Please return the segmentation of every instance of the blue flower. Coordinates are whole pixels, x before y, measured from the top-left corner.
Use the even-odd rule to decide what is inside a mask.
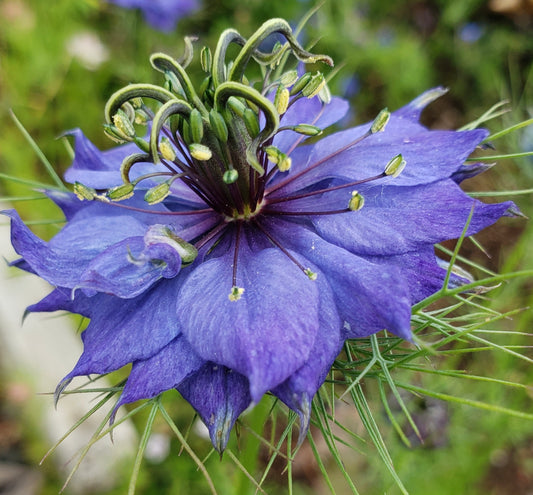
[[[110,2],[125,8],[135,8],[141,10],[147,22],[152,26],[160,31],[169,32],[174,30],[179,19],[189,14],[198,8],[198,0],[109,0]]]
[[[344,100],[329,96],[322,74],[284,70],[278,63],[288,51],[304,62],[330,62],[328,57],[310,54],[299,46],[284,20],[271,20],[247,41],[233,30],[223,32],[214,55],[204,49],[201,63],[210,74],[197,93],[182,65],[160,53],[152,56],[152,65],[166,75],[166,89],[137,83],[115,93],[106,107],[108,135],[126,144],[101,152],[79,130],[75,130],[75,160],[64,176],[76,193],[47,192],[65,213],[66,225],[48,243],[38,238],[25,226],[15,211],[10,211],[13,245],[22,258],[14,264],[45,279],[56,288],[28,311],[67,310],[91,318],[82,336],[85,349],[74,369],[60,382],[58,393],[76,376],[107,373],[132,363],[131,372],[116,407],[175,388],[190,402],[208,427],[213,445],[222,452],[238,415],[269,391],[299,414],[302,434],[308,429],[312,399],[326,377],[345,340],[368,336],[384,329],[410,341],[411,306],[442,288],[446,272],[434,255],[434,244],[460,236],[469,218],[468,236],[515,212],[513,203],[485,204],[464,194],[457,183],[484,170],[482,165],[465,165],[465,161],[487,136],[486,130],[455,131],[429,130],[418,122],[422,109],[445,91],[437,87],[395,112],[384,111],[372,122],[306,142],[343,117],[349,107]],[[262,40],[274,32],[282,33],[289,42],[268,54],[257,50]],[[243,74],[252,59],[264,66],[264,80],[251,86]],[[225,64],[226,50],[232,42],[242,47],[232,65]],[[147,141],[136,134],[133,122],[149,121]],[[150,97],[160,103],[154,109],[144,101]]]

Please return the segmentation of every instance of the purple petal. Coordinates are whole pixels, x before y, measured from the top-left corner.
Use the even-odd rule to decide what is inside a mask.
[[[169,233],[171,229],[162,225],[154,225],[149,228],[144,237],[131,237],[109,247],[91,261],[84,272],[78,285],[79,288],[90,289],[111,294],[123,298],[133,298],[145,291],[158,280],[162,278],[173,278],[179,273],[181,266],[180,247]]]
[[[227,444],[231,430],[237,418],[250,404],[252,400],[249,391],[250,387],[247,378],[223,366],[219,366],[212,363],[206,363],[203,367],[180,384],[177,389],[198,413],[204,423],[208,428],[212,444],[219,453],[223,452]]]
[[[400,254],[416,250],[420,244],[432,244],[460,237],[471,213],[473,211],[467,235],[471,235],[496,222],[501,216],[510,215],[515,207],[513,203],[485,204],[469,197],[451,180],[447,180],[421,186],[407,187],[386,186],[369,188],[361,191],[365,199],[365,206],[360,211],[334,215],[313,217],[313,222],[318,232],[323,238],[356,254],[367,255],[389,255]]]
[[[149,358],[158,352],[181,332],[175,316],[176,293],[179,289],[178,278],[170,280],[162,280],[151,290],[133,299],[121,299],[114,296],[99,294],[91,297],[86,309],[91,320],[89,325],[82,335],[85,350],[74,368],[65,379],[83,375],[108,373],[132,362]]]
[[[272,197],[276,197],[305,188],[325,179],[336,178],[351,182],[366,179],[380,175],[384,171],[387,164],[395,155],[402,154],[407,166],[397,178],[387,178],[388,183],[393,179],[395,186],[424,184],[447,178],[457,171],[476,147],[488,134],[486,130],[461,131],[429,131],[416,124],[410,123],[398,118],[393,115],[384,132],[377,133],[366,138],[361,142],[343,151],[344,147],[366,132],[369,126],[356,128],[328,136],[317,143],[310,154],[307,167],[311,170],[276,192]],[[312,167],[320,163],[314,170]]]
[[[394,266],[376,264],[354,255],[332,243],[327,242],[323,239],[304,227],[291,222],[276,221],[270,223],[273,230],[284,245],[298,252],[316,266],[326,276],[334,294],[340,317],[350,325],[346,337],[353,338],[367,336],[381,330],[386,329],[405,339],[411,339],[410,323],[411,309],[408,287],[398,268]]]
[[[305,274],[278,249],[267,249],[252,254],[243,239],[239,251],[237,271],[237,285],[245,290],[242,296],[237,302],[229,299],[232,283],[233,248],[219,258],[208,260],[195,269],[186,281],[178,296],[177,313],[183,332],[195,350],[203,359],[224,365],[244,375],[249,379],[253,400],[257,402],[264,393],[286,379],[307,361],[319,327],[317,287]]]
[[[179,335],[154,355],[147,359],[134,362],[126,384],[119,401],[115,407],[115,410],[124,404],[133,402],[142,399],[152,398],[167,390],[175,388],[180,384],[190,375],[204,365],[204,361],[198,357],[183,336]]]
[[[33,271],[53,285],[73,288],[78,284],[81,275],[91,261],[105,248],[133,234],[143,235],[146,228],[131,216],[101,217],[92,217],[85,222],[70,222],[48,243],[41,240],[28,229],[14,210],[3,212],[11,218],[11,239],[13,247],[24,259]]]
[[[337,311],[333,294],[325,278],[320,275],[317,280],[320,292],[319,310],[320,320],[320,328],[308,361],[284,382],[272,390],[273,394],[281,400],[290,408],[298,413],[300,420],[300,428],[298,444],[302,442],[308,430],[311,410],[311,403],[314,396],[324,381],[331,368],[333,362],[339,353],[343,343],[341,332],[342,323]]]

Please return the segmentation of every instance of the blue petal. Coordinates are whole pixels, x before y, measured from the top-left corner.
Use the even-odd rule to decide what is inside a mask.
[[[92,217],[83,223],[77,222],[70,222],[48,243],[41,240],[28,229],[14,210],[3,212],[11,218],[11,237],[12,245],[34,272],[53,285],[73,288],[78,284],[81,275],[91,261],[105,248],[127,237],[137,234],[142,235],[146,228],[131,216],[99,217]]]
[[[218,452],[222,453],[227,444],[231,430],[237,418],[250,404],[252,400],[249,391],[250,387],[247,378],[223,366],[219,366],[212,363],[206,363],[203,367],[179,385],[177,389],[198,413],[204,423],[208,428],[212,444]]]
[[[411,304],[415,304],[438,291],[443,287],[446,273],[446,269],[440,266],[435,256],[435,249],[433,245],[421,246],[415,251],[393,256],[382,256],[364,257],[374,263],[398,267],[409,288],[410,300]],[[452,285],[458,286],[468,282],[468,281],[452,274],[450,281]]]
[[[250,382],[252,398],[257,402],[264,393],[286,379],[307,361],[319,327],[317,287],[305,274],[278,249],[266,249],[260,252],[252,253],[243,239],[239,251],[237,271],[237,285],[245,290],[240,300],[233,301],[229,299],[232,283],[233,249],[220,257],[206,261],[196,268],[188,278],[178,296],[177,313],[183,332],[195,350],[203,359],[224,365],[246,376]]]
[[[361,142],[343,151],[340,151],[351,142],[365,133],[369,126],[362,126],[334,134],[319,141],[314,147],[308,158],[307,167],[311,170],[279,190],[272,197],[280,196],[310,186],[327,178],[338,178],[350,182],[377,176],[383,172],[387,164],[395,155],[402,154],[407,166],[397,178],[379,179],[383,183],[393,182],[395,186],[424,184],[447,178],[457,171],[476,147],[488,134],[486,130],[461,131],[429,131],[416,124],[397,118],[393,115],[384,132],[377,133],[366,138]]]
[[[277,221],[270,221],[270,226],[284,245],[298,252],[316,266],[326,277],[334,293],[339,315],[350,325],[346,337],[353,338],[367,336],[381,330],[386,329],[405,339],[411,339],[410,323],[411,311],[409,288],[397,266],[381,265],[354,255],[333,243],[329,243],[303,226],[290,222]]]
[[[148,359],[134,362],[126,384],[119,401],[115,407],[115,411],[121,405],[143,399],[152,398],[167,390],[175,388],[194,372],[198,370],[204,365],[204,361],[198,357],[182,335],[179,335],[158,352]]]
[[[180,272],[181,260],[178,244],[167,233],[168,227],[161,225],[155,225],[150,227],[144,237],[131,237],[109,247],[91,261],[82,275],[78,288],[91,289],[125,298],[135,297],[149,288],[153,283],[162,278],[173,278]]]
[[[420,244],[432,244],[460,237],[470,215],[473,211],[467,235],[471,235],[496,222],[501,216],[510,215],[515,207],[513,203],[485,204],[469,197],[451,179],[421,186],[409,187],[386,186],[369,188],[361,191],[365,199],[365,205],[361,210],[337,215],[317,216],[312,219],[318,232],[323,238],[356,254],[367,255],[392,255],[415,251]]]
[[[272,390],[272,393],[298,414],[300,419],[300,429],[298,445],[302,442],[308,430],[310,417],[312,399],[324,381],[341,349],[343,342],[341,334],[342,322],[337,311],[333,294],[325,278],[320,273],[317,280],[320,292],[319,312],[320,318],[320,328],[308,361],[284,382]]]
[[[99,294],[85,300],[86,307],[81,306],[91,319],[89,325],[82,335],[85,350],[74,368],[65,379],[83,375],[108,373],[132,362],[150,358],[181,333],[175,314],[176,293],[179,289],[179,277],[171,280],[162,280],[149,291],[133,299],[121,299],[114,296]]]

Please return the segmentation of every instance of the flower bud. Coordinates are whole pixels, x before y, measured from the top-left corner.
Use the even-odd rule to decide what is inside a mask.
[[[381,110],[373,122],[370,132],[373,134],[384,131],[385,128],[390,118],[390,113],[386,107],[385,109]]]
[[[191,112],[189,120],[190,124],[191,137],[194,143],[199,143],[202,141],[204,131],[203,126],[203,122],[201,114],[195,107]]]
[[[398,154],[388,162],[384,171],[385,175],[395,177],[399,176],[405,167],[406,166],[406,162],[401,154]]]
[[[223,175],[223,179],[224,183],[229,184],[231,184],[237,181],[239,175],[237,170],[233,169],[229,169],[225,171]]]
[[[212,109],[209,114],[209,119],[211,127],[214,133],[218,140],[224,143],[228,141],[228,131],[227,126],[221,114],[214,109]]]
[[[170,184],[167,182],[163,182],[149,189],[145,194],[144,199],[149,205],[153,205],[158,203],[162,201],[169,195],[170,191]]]
[[[176,153],[173,146],[168,138],[164,136],[161,140],[159,144],[159,150],[164,160],[173,161],[176,159]]]
[[[357,211],[363,208],[364,204],[365,201],[363,196],[359,193],[357,191],[353,191],[349,203],[348,208],[352,211]]]
[[[206,161],[212,158],[212,151],[206,146],[198,143],[194,143],[189,146],[189,150],[192,157],[199,161]]]
[[[133,196],[134,192],[134,185],[130,181],[119,186],[114,187],[110,189],[106,192],[106,196],[113,201],[119,201],[127,199]]]

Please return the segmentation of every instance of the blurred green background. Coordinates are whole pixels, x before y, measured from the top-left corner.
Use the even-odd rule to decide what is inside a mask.
[[[10,116],[12,110],[60,173],[68,167],[71,159],[59,135],[78,126],[100,149],[112,146],[102,131],[104,103],[113,92],[129,82],[162,82],[147,60],[153,51],[162,51],[179,58],[183,49],[183,35],[198,35],[199,44],[213,47],[220,32],[231,25],[247,37],[265,19],[280,16],[296,24],[313,3],[294,0],[203,0],[201,9],[180,22],[175,33],[163,34],[146,25],[140,13],[95,0],[0,0],[0,173],[27,179],[48,180],[41,164]],[[430,87],[442,85],[451,89],[424,114],[424,122],[434,128],[457,128],[478,117],[495,104],[506,99],[509,112],[487,125],[493,132],[533,116],[533,3],[529,0],[379,0],[326,0],[305,29],[304,41],[317,42],[316,51],[331,55],[340,69],[330,85],[333,94],[346,96],[353,104],[348,124],[372,119],[381,108],[396,109]],[[448,406],[413,400],[410,404],[414,411],[444,414],[438,441],[409,449],[401,444],[380,408],[378,393],[369,382],[365,387],[399,475],[411,494],[533,494],[533,423],[493,412],[484,412],[463,406]],[[49,446],[39,430],[39,419],[31,414],[22,414],[9,397],[9,375],[0,365],[0,462],[7,459],[34,466]],[[533,224],[520,220],[505,220],[477,238],[491,255],[490,259],[468,244],[464,253],[493,270],[515,270],[533,266]],[[187,455],[178,456],[179,444],[172,439],[169,456],[143,464],[137,494],[209,494],[205,481]],[[361,494],[400,493],[367,439],[358,443],[361,452],[346,451],[345,464]],[[498,352],[480,352],[443,364],[447,368],[468,369],[473,373],[532,384],[532,365]],[[430,384],[426,375],[423,385],[453,394],[531,412],[531,392],[516,393],[500,387],[437,377]],[[533,187],[533,160],[524,158],[500,162],[499,166],[467,185],[474,190],[513,190]],[[255,493],[255,489],[227,456],[221,462],[213,455],[206,464],[221,494]],[[308,446],[303,446],[294,469],[294,493],[329,493]],[[532,281],[517,280],[500,289],[490,304],[499,311],[533,305]],[[38,222],[59,218],[59,212],[43,202],[16,201],[15,205],[24,218],[35,222],[40,235],[50,236],[58,227]],[[533,150],[533,131],[529,127],[498,142],[498,153]],[[533,317],[529,310],[501,323],[499,328],[532,333]],[[49,460],[44,467],[43,495],[57,493],[63,481]],[[252,472],[264,469],[262,455],[257,462],[248,456],[260,449],[257,443],[241,441],[242,460]],[[164,404],[186,426],[192,415],[189,407],[169,393]],[[28,196],[28,188],[11,180],[0,180],[0,197]],[[351,493],[326,452],[322,455],[338,493]],[[264,489],[270,493],[285,493],[285,474],[275,469]],[[531,336],[501,336],[499,343],[520,346],[531,345]],[[533,216],[532,195],[514,198],[526,216]],[[270,409],[267,400],[248,421],[260,426]],[[191,442],[203,456],[210,451],[206,440],[191,434]],[[131,465],[124,466],[124,484],[107,493],[125,493]],[[358,429],[354,409],[340,411]],[[167,425],[156,421],[155,430],[168,435]],[[142,413],[134,420],[142,429]],[[532,358],[533,352],[521,349],[523,353]]]

